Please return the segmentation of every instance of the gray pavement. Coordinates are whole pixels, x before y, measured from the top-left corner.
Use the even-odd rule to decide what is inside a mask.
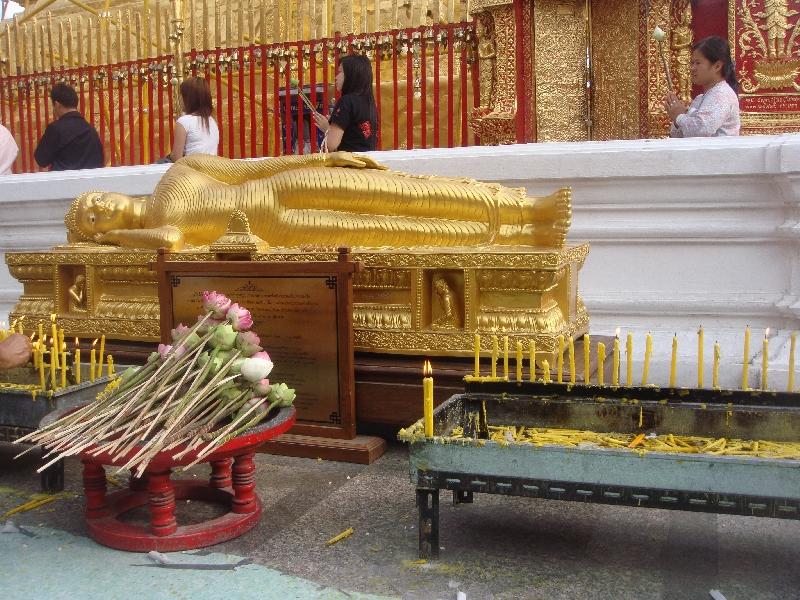
[[[454,599],[458,588],[470,599],[616,599],[659,600],[709,599],[709,589],[720,590],[727,600],[800,600],[800,522],[749,517],[735,517],[475,494],[475,504],[451,507],[449,492],[440,494],[441,549],[439,561],[418,562],[417,517],[405,446],[391,442],[388,454],[369,466],[257,454],[257,490],[264,506],[263,519],[253,531],[201,553],[203,561],[234,562],[247,557],[253,563],[230,571],[190,571],[135,567],[150,562],[145,554],[117,552],[98,545],[86,538],[81,490],[81,464],[76,460],[67,460],[66,494],[38,509],[9,517],[36,537],[19,533],[0,534],[0,582],[4,582],[3,598],[307,598],[353,598]],[[0,442],[0,515],[40,492],[35,455],[11,461],[18,447]],[[176,513],[181,524],[196,522],[219,513],[219,506],[183,502]],[[324,542],[352,526],[352,535],[329,548]],[[209,468],[201,466],[176,476],[206,478]],[[141,523],[147,514],[131,510],[128,521]],[[174,560],[191,562],[201,557],[176,552]]]

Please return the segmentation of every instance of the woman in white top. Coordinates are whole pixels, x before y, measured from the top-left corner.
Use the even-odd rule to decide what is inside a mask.
[[[724,38],[714,36],[703,39],[692,47],[691,74],[692,83],[703,87],[704,93],[696,97],[688,108],[672,90],[666,96],[664,106],[672,122],[670,133],[671,137],[739,136],[740,126],[739,105],[737,91],[739,86],[731,56],[729,43]]]
[[[194,77],[182,81],[180,88],[180,104],[183,115],[178,119],[175,129],[173,148],[168,158],[173,162],[184,156],[195,154],[203,154],[218,155],[219,133],[217,124],[212,116],[213,110],[211,91],[209,86],[205,79],[198,77]]]

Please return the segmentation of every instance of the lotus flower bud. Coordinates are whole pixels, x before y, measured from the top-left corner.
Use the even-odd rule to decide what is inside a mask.
[[[260,345],[260,338],[254,331],[246,331],[238,333],[236,340],[236,346],[242,353],[245,357],[249,357],[264,349]]]
[[[267,410],[268,406],[263,397],[253,397],[245,402],[234,417],[234,421],[239,418],[255,406],[261,405],[248,415],[248,420],[257,416]]]
[[[278,406],[283,407],[287,407],[291,405],[296,396],[295,389],[290,388],[284,383],[279,383],[281,384],[271,386],[269,394],[269,399],[271,403],[277,403]]]
[[[257,358],[254,356],[246,359],[241,366],[241,373],[249,382],[257,382],[267,378],[273,367],[273,363],[269,360],[261,358]]]
[[[665,41],[663,40],[667,37],[664,31],[658,26],[656,26],[652,34],[652,38],[657,41],[660,42]]]
[[[229,324],[223,324],[216,327],[208,343],[211,347],[218,348],[222,350],[228,350],[233,349],[237,334]]]
[[[269,379],[262,379],[262,380],[253,384],[252,387],[254,393],[259,396],[267,396],[270,392],[270,386]]]
[[[186,334],[189,330],[189,328],[182,324],[178,324],[175,328],[171,330],[171,337],[173,341],[177,341]]]
[[[238,303],[233,303],[228,310],[225,317],[230,321],[234,330],[239,331],[247,331],[254,325],[249,311],[243,307],[239,307]]]
[[[220,294],[214,291],[203,291],[203,305],[206,311],[213,313],[212,318],[219,319],[224,319],[227,312],[231,305],[231,300],[227,298],[224,294]]]

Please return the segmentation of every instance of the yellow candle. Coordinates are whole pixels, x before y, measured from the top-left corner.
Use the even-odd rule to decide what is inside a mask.
[[[509,378],[509,344],[508,335],[503,335],[504,347],[503,363],[504,371],[504,378],[507,379]]]
[[[598,363],[598,369],[597,373],[598,383],[600,386],[604,385],[604,364],[606,357],[605,344],[599,342],[597,347]]]
[[[517,347],[516,359],[517,377],[517,381],[523,381],[523,349],[521,341],[517,341],[516,345]]]
[[[90,381],[94,381],[96,377],[95,378],[96,355],[96,351],[94,345],[97,341],[96,339],[93,343],[90,354]]]
[[[477,332],[474,336],[474,376],[479,378],[480,372],[480,336]]]
[[[542,361],[543,378],[543,382],[546,384],[551,382],[550,371],[550,367],[549,363],[546,359]]]
[[[66,352],[66,348],[63,344],[61,355],[61,388],[67,388],[66,382],[67,362]]]
[[[571,336],[568,342],[569,361],[570,377],[570,383],[575,384],[576,371],[575,364],[575,357],[574,342]]]
[[[704,334],[702,326],[701,326],[698,331],[698,388],[703,389],[703,346]]]
[[[588,334],[584,334],[583,338],[584,344],[584,384],[590,384],[590,338]]]
[[[614,342],[613,353],[613,360],[612,383],[613,386],[617,386],[619,381],[620,354],[619,339],[619,329],[618,327],[616,334]]]
[[[558,346],[557,369],[557,381],[562,384],[563,381],[563,364],[564,342],[564,338],[563,334],[558,336]]]
[[[789,358],[788,386],[788,391],[793,393],[794,389],[794,378],[795,356],[795,349],[796,345],[797,333],[793,332],[791,335],[790,351]]]
[[[670,387],[673,388],[675,387],[676,374],[677,360],[677,355],[678,343],[677,334],[673,337],[672,346],[671,368],[670,373]]]
[[[492,354],[491,375],[492,379],[497,377],[497,363],[499,350],[498,343],[498,336],[494,333],[493,338]]]
[[[531,339],[529,349],[529,377],[530,381],[534,382],[536,381],[535,368],[536,370],[535,360],[536,348],[535,339]]]
[[[768,386],[768,340],[769,328],[766,329],[764,338],[762,350],[762,385],[761,387],[762,391],[766,391]]]
[[[712,387],[715,389],[719,389],[719,381],[718,377],[719,373],[720,351],[720,347],[718,343],[715,343],[714,348],[714,358],[712,380]]]
[[[748,390],[749,363],[750,341],[750,332],[749,327],[745,329],[744,344],[744,353],[742,375],[742,390]]]
[[[51,389],[56,390],[56,355],[55,346],[53,345],[50,352],[50,371],[51,385]]]
[[[54,321],[56,316],[52,313],[51,318],[53,322],[51,326],[51,342],[52,346],[51,351],[56,353],[56,364],[58,364],[58,334],[56,325]]]
[[[652,353],[652,337],[649,332],[646,337],[646,347],[645,352],[643,373],[642,380],[642,386],[646,386],[648,382],[650,357]]]
[[[102,376],[102,369],[104,361],[104,354],[105,338],[105,334],[101,335],[99,355],[98,358],[98,369],[97,376],[98,378]]]
[[[115,374],[114,368],[113,357],[109,354],[107,357],[107,374],[110,378],[111,377]]]
[[[43,339],[43,323],[39,322],[38,327],[38,336],[40,344],[42,343]]]
[[[633,337],[631,332],[628,332],[627,336],[626,347],[627,363],[626,384],[629,388],[632,384],[632,351]]]
[[[44,348],[40,344],[38,351],[38,362],[40,378],[40,386],[44,392],[45,388],[45,378],[44,355]]]
[[[23,334],[24,332],[22,323],[22,319],[24,319],[24,317],[22,317],[18,323],[18,332],[19,334]]]
[[[424,432],[426,437],[432,437],[434,432],[433,423],[433,383],[431,362],[425,360],[423,371],[424,376],[423,381],[424,420]]]
[[[75,354],[75,378],[76,384],[81,384],[81,376],[80,351],[76,343]]]

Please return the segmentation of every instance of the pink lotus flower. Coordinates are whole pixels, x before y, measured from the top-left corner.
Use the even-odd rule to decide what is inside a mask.
[[[175,328],[171,330],[171,335],[173,342],[178,340],[189,331],[189,328],[182,324],[178,324]]]
[[[269,361],[271,361],[271,359],[267,352],[263,350],[262,350],[251,356],[251,358],[258,358],[263,359]]]
[[[231,300],[224,295],[213,291],[203,291],[203,305],[206,311],[215,313],[211,316],[216,319],[224,319],[226,313],[231,306]]]
[[[162,358],[166,358],[168,354],[172,351],[173,347],[172,345],[159,344],[157,351],[161,356]],[[185,346],[181,345],[175,350],[176,356],[181,356],[186,350]]]
[[[231,321],[232,327],[237,331],[247,331],[252,327],[253,322],[249,311],[243,307],[239,307],[238,303],[233,303],[228,310],[226,314],[226,318]]]
[[[254,331],[246,331],[238,333],[236,340],[236,346],[242,353],[245,357],[249,357],[262,350],[259,337]]]
[[[270,392],[270,386],[269,379],[262,379],[262,380],[251,385],[254,393],[259,396],[267,396]]]

